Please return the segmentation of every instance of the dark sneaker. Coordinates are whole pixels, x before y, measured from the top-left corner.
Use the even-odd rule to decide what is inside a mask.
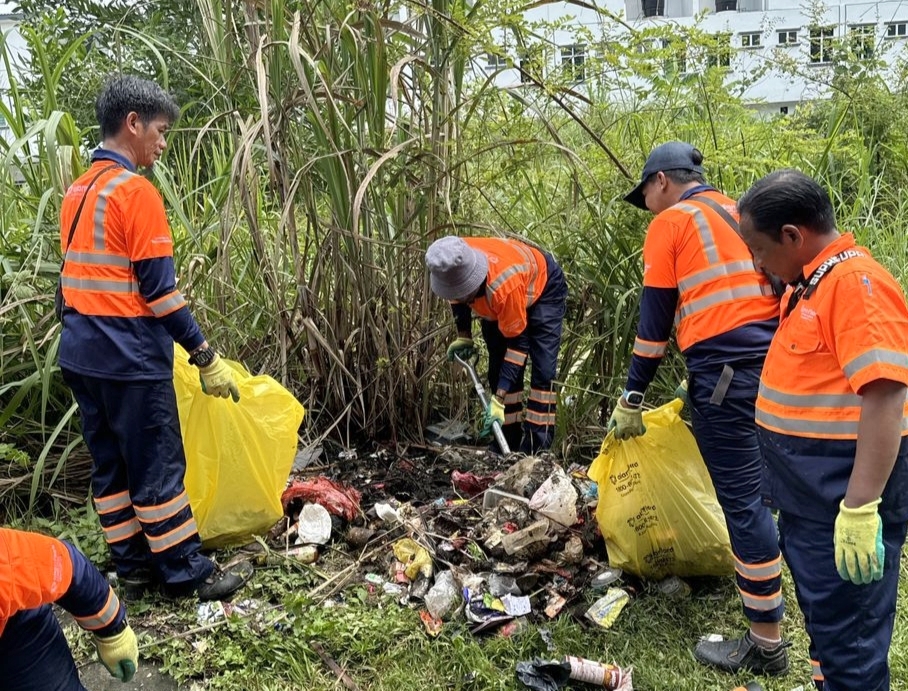
[[[197,586],[196,591],[199,599],[203,601],[222,600],[228,600],[244,585],[248,582],[253,574],[253,566],[247,561],[242,561],[227,568],[223,569],[216,566],[214,572]]]
[[[694,653],[695,658],[702,663],[730,672],[745,670],[758,674],[770,676],[780,676],[786,674],[789,669],[787,649],[791,644],[784,641],[772,649],[761,648],[754,642],[748,632],[742,638],[724,641],[700,641],[695,648]]]
[[[157,583],[153,573],[150,569],[137,569],[127,576],[118,576],[116,589],[120,597],[128,602],[136,601],[140,599],[150,592],[156,589]]]

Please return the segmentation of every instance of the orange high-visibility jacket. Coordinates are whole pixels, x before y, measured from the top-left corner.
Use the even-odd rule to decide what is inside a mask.
[[[514,338],[527,328],[527,309],[535,303],[546,286],[547,278],[547,265],[544,255],[533,247],[515,240],[492,238],[463,238],[468,245],[484,253],[488,260],[488,271],[485,295],[471,302],[470,308],[483,318],[498,322],[498,328],[506,338]]]
[[[685,200],[658,214],[648,228],[643,248],[644,270],[643,287],[678,289],[679,301],[676,317],[676,338],[682,352],[696,344],[750,323],[773,320],[778,317],[779,301],[773,294],[770,282],[755,266],[748,248],[739,235],[710,207],[697,201],[697,197],[707,197],[722,206],[737,220],[737,213],[734,201],[716,191],[707,191]],[[635,344],[635,353],[645,357],[661,357],[667,344],[644,341]]]

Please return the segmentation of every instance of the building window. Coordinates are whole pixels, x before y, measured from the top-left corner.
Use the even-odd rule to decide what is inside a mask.
[[[894,22],[886,24],[886,38],[902,38],[908,36],[908,22]]]
[[[485,68],[487,72],[493,72],[507,68],[507,61],[505,57],[496,53],[486,53],[486,64]]]
[[[787,115],[789,112],[789,107],[787,106],[781,106],[780,109],[780,114]]]
[[[710,45],[707,57],[707,66],[711,67],[726,68],[730,67],[731,57],[731,34],[722,33],[714,36],[715,41],[715,45]]]
[[[742,48],[757,48],[761,46],[762,36],[760,32],[755,32],[751,33],[743,33],[740,35]]]
[[[799,32],[796,30],[783,30],[778,32],[778,45],[792,45],[797,44],[798,40],[797,36]]]
[[[585,81],[585,65],[586,49],[585,45],[579,44],[574,44],[560,47],[562,69],[569,80],[578,83]]]
[[[685,74],[687,71],[687,53],[685,43],[679,40],[663,40],[662,47],[667,54],[663,61],[663,73],[668,77],[678,74]]]
[[[534,83],[541,79],[542,75],[541,64],[537,50],[528,51],[526,50],[520,50],[519,56],[520,82],[529,84]]]
[[[834,31],[834,27],[815,27],[810,29],[809,39],[810,43],[809,58],[811,64],[823,64],[832,62]]]
[[[716,12],[731,11],[735,11],[737,8],[737,0],[716,0]]]
[[[664,16],[664,10],[665,0],[642,0],[642,4],[643,16],[645,17]]]
[[[852,52],[856,58],[863,60],[869,60],[874,57],[876,46],[876,25],[853,25],[849,27],[849,41]]]

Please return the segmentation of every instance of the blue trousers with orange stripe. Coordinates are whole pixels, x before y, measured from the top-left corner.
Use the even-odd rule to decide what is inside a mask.
[[[781,511],[779,517],[780,544],[794,581],[797,599],[804,616],[806,629],[809,636],[814,681],[825,691],[890,691],[890,676],[888,657],[895,619],[901,552],[906,536],[906,523],[883,523],[883,539],[885,550],[883,580],[864,585],[856,585],[840,578],[836,569],[834,551],[834,523],[806,519]]]
[[[505,423],[501,428],[510,448],[529,454],[549,449],[554,441],[556,405],[556,395],[553,384],[557,371],[557,363],[566,308],[567,286],[562,270],[552,257],[546,255],[548,276],[545,288],[537,300],[527,311],[527,334],[529,338],[529,358],[531,362],[531,389],[527,404],[527,414],[522,426],[520,420],[523,404],[525,366],[521,368],[505,399]],[[501,369],[507,350],[507,341],[495,322],[482,319],[481,329],[489,354],[488,382],[492,393],[497,389]]]
[[[711,478],[726,521],[735,562],[737,585],[742,599],[744,615],[752,622],[780,622],[784,609],[781,591],[781,561],[777,529],[769,508],[762,505],[761,488],[763,462],[755,420],[755,404],[761,369],[754,367],[736,369],[727,391],[720,402],[711,402],[722,370],[711,373],[691,373],[689,377],[689,398],[694,436]]]
[[[76,398],[82,419],[83,435],[93,459],[92,489],[95,503],[116,570],[120,577],[128,577],[140,569],[149,568],[168,586],[180,591],[190,588],[213,572],[214,564],[200,553],[201,544],[184,486],[186,466],[173,381],[122,381],[91,377],[64,370],[63,376]]]
[[[80,681],[73,657],[63,632],[50,605],[43,605],[37,608],[21,611],[9,619],[0,638],[0,685],[5,691],[87,691]]]

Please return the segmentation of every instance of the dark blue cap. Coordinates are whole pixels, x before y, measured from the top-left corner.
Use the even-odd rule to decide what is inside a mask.
[[[624,197],[625,201],[643,210],[647,210],[642,189],[648,178],[655,173],[673,170],[687,170],[702,174],[704,173],[702,165],[695,163],[695,157],[702,160],[702,156],[695,147],[688,143],[674,141],[663,144],[653,149],[646,161],[641,178],[641,182],[629,193]]]

